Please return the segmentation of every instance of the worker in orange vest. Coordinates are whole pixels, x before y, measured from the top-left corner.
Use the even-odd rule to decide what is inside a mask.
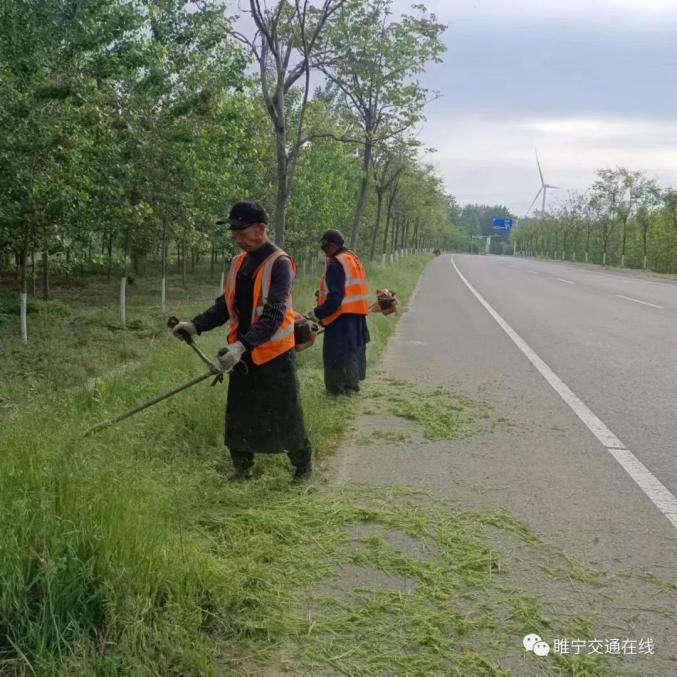
[[[370,339],[366,321],[369,306],[368,297],[368,283],[365,269],[357,254],[346,247],[343,234],[339,230],[329,229],[322,235],[320,246],[326,257],[326,265],[317,296],[317,305],[308,316],[325,327],[323,346],[324,378],[327,394],[334,396],[358,392],[360,388],[359,382],[366,378],[366,346]]]
[[[216,223],[229,225],[236,243],[243,251],[233,258],[224,282],[224,295],[217,298],[213,306],[188,322],[181,322],[173,329],[176,336],[182,329],[193,336],[230,322],[226,346],[217,354],[217,360],[223,372],[230,372],[226,409],[225,442],[230,452],[234,469],[234,479],[251,479],[255,453],[276,453],[286,451],[295,470],[294,479],[301,480],[308,478],[312,469],[310,444],[306,434],[301,404],[294,346],[294,312],[291,305],[291,290],[294,276],[290,256],[267,238],[267,215],[262,206],[255,202],[238,202],[231,210],[228,218]]]

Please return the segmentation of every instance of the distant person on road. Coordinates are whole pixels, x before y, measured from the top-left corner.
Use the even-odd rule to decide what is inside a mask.
[[[245,480],[252,477],[255,453],[277,453],[285,451],[295,469],[294,480],[308,479],[312,469],[310,444],[306,434],[300,396],[294,347],[294,314],[291,304],[291,291],[294,275],[290,256],[267,239],[267,215],[262,206],[255,202],[238,202],[231,210],[228,218],[216,223],[229,225],[235,241],[243,251],[232,259],[224,285],[224,295],[217,298],[214,305],[188,322],[181,322],[173,329],[177,338],[182,328],[193,336],[230,322],[226,347],[219,351],[217,359],[222,370],[230,373],[226,408],[225,443],[229,450],[234,468],[233,478]]]
[[[322,235],[320,246],[326,257],[326,265],[317,296],[317,305],[308,316],[325,327],[323,346],[324,378],[327,392],[331,397],[360,391],[359,381],[366,379],[366,346],[370,339],[366,319],[368,312],[368,283],[365,269],[357,254],[346,247],[343,235],[339,230],[330,229]]]

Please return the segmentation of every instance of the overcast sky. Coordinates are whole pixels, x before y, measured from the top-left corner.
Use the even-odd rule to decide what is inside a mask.
[[[677,0],[423,0],[440,22],[450,25],[443,37],[448,49],[441,64],[431,65],[422,80],[427,87],[440,91],[441,97],[430,104],[418,138],[439,152],[429,156],[457,201],[507,205],[516,215],[523,215],[540,186],[534,151],[538,151],[546,182],[563,188],[549,193],[548,198],[591,185],[596,168],[623,166],[647,172],[664,185],[677,186]],[[396,0],[398,10],[409,8],[412,3]]]

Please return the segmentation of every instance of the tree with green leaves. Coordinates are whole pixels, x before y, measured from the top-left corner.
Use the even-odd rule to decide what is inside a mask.
[[[411,146],[397,139],[382,143],[375,149],[372,159],[372,169],[377,202],[376,219],[373,227],[370,250],[369,259],[373,260],[375,255],[377,238],[380,233],[380,228],[384,199],[387,195],[385,234],[382,252],[385,253],[385,249],[390,222],[392,218],[392,205],[399,189],[399,180],[407,164],[411,162]]]
[[[638,191],[636,217],[637,222],[640,227],[643,251],[643,260],[642,266],[645,271],[648,266],[648,237],[651,226],[662,203],[662,199],[661,192],[654,180],[647,179],[643,179],[638,187]]]
[[[258,64],[261,94],[273,128],[276,152],[277,186],[274,216],[275,242],[284,247],[287,209],[296,167],[303,142],[304,118],[310,90],[311,61],[322,58],[324,32],[331,17],[344,4],[345,0],[324,0],[316,7],[308,0],[280,0],[270,8],[258,0],[250,0],[248,13],[256,28],[256,33],[251,38],[236,30],[233,35],[247,45]],[[301,91],[298,97],[291,96],[291,89],[298,84]]]
[[[445,48],[440,38],[445,26],[437,22],[433,14],[428,14],[423,5],[414,5],[414,15],[405,15],[393,21],[392,0],[349,0],[335,17],[328,38],[327,53],[318,65],[328,80],[328,92],[333,98],[338,109],[347,114],[359,136],[345,134],[341,140],[359,144],[362,163],[358,198],[351,226],[350,242],[352,247],[357,247],[361,222],[367,203],[370,168],[374,149],[389,139],[396,137],[420,122],[429,93],[416,79],[428,63],[439,61]]]
[[[602,265],[606,265],[610,240],[611,236],[619,222],[619,215],[624,209],[623,197],[624,189],[621,178],[612,170],[608,169],[597,170],[598,179],[593,184],[590,194],[590,206],[596,228],[599,234],[602,248]]]

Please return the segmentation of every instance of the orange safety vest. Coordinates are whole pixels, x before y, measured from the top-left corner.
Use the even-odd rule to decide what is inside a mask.
[[[282,323],[270,339],[265,343],[255,347],[251,351],[252,362],[257,365],[263,364],[294,348],[294,312],[292,308],[291,295],[289,295],[286,305],[286,311]],[[277,259],[283,256],[290,258],[282,249],[277,249],[263,261],[255,273],[251,322],[253,324],[259,321],[263,313],[264,306],[267,302],[271,282],[273,265]],[[242,252],[232,260],[225,282],[224,296],[230,319],[230,327],[227,340],[230,345],[238,340],[239,318],[235,305],[236,291],[236,277],[247,253]]]
[[[369,311],[368,295],[369,291],[365,268],[356,253],[348,250],[337,254],[334,258],[342,265],[345,275],[345,290],[344,297],[340,306],[334,313],[322,319],[322,325],[329,325],[341,315],[345,313],[367,315]],[[319,306],[323,305],[327,299],[328,289],[326,282],[326,266],[325,273],[321,280],[318,301]]]

